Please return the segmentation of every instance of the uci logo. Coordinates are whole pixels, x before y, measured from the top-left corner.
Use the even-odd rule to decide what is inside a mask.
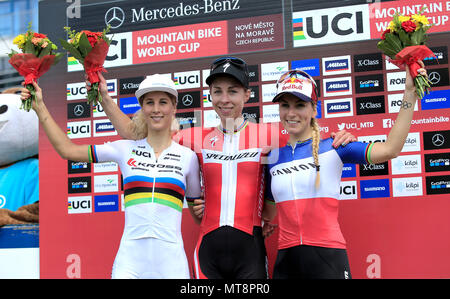
[[[301,20],[303,31],[301,38],[294,36],[294,46],[316,45],[321,44],[370,39],[369,16],[369,9],[367,5],[354,5],[344,7],[318,10],[293,13],[293,23],[298,22],[295,20]]]

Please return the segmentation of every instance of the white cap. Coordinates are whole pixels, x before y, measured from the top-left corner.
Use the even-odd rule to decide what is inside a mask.
[[[175,85],[173,81],[169,78],[160,74],[153,74],[155,75],[148,76],[141,82],[138,88],[135,93],[137,99],[140,103],[140,98],[148,92],[157,91],[167,92],[168,93],[174,95],[178,103],[178,93]]]

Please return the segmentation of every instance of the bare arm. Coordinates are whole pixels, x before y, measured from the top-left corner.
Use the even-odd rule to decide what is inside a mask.
[[[404,97],[403,98],[401,107],[394,124],[388,135],[386,142],[381,143],[381,142],[374,143],[370,155],[371,162],[375,164],[381,163],[393,158],[397,157],[400,153],[403,147],[410,129],[411,123],[413,117],[414,107],[418,97],[415,91],[415,86],[407,66],[406,73],[406,77]],[[426,72],[423,64],[420,60],[419,62],[423,68],[418,70],[420,74],[426,76]]]
[[[74,143],[68,138],[66,133],[59,127],[49,112],[42,98],[42,90],[36,82],[33,82],[33,85],[36,90],[36,102],[33,100],[32,108],[35,110],[41,125],[43,128],[51,143],[59,155],[64,159],[78,161],[89,162],[88,145],[78,145]],[[30,97],[30,92],[23,87],[21,95],[21,99],[24,100]]]
[[[99,71],[99,76],[100,80],[99,85],[99,89],[102,96],[102,100],[101,104],[103,109],[120,136],[125,139],[136,139],[131,129],[133,124],[131,120],[127,115],[122,112],[118,106],[113,100],[109,94],[108,94],[106,81],[102,74]],[[90,89],[88,80],[87,82],[87,89]]]

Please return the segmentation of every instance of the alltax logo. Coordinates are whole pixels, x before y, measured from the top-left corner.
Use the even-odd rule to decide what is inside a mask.
[[[326,75],[331,75],[349,73],[351,72],[351,64],[350,55],[346,55],[348,56],[331,57],[323,58],[322,61],[323,74]]]
[[[325,79],[323,80],[324,88],[324,96],[332,96],[347,95],[352,94],[352,90],[351,77],[340,77],[342,78]]]
[[[94,137],[104,136],[108,136],[117,135],[117,132],[111,122],[108,120],[100,119],[102,120],[94,120]]]
[[[344,98],[346,99],[342,99],[328,100],[324,101],[325,109],[325,117],[328,118],[336,117],[351,116],[353,115],[352,100],[352,98]]]

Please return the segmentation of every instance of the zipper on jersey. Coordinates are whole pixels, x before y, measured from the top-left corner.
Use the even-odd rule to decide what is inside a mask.
[[[294,185],[295,187],[294,175],[290,174],[291,180],[291,188],[292,194],[294,197],[295,206],[297,219],[299,224],[300,224],[300,218],[299,218],[297,205],[298,201],[295,198],[295,190]],[[295,150],[297,143],[291,145],[292,149],[292,161],[296,160],[295,159]],[[301,231],[299,231],[300,239],[300,245],[303,245],[302,236]]]

